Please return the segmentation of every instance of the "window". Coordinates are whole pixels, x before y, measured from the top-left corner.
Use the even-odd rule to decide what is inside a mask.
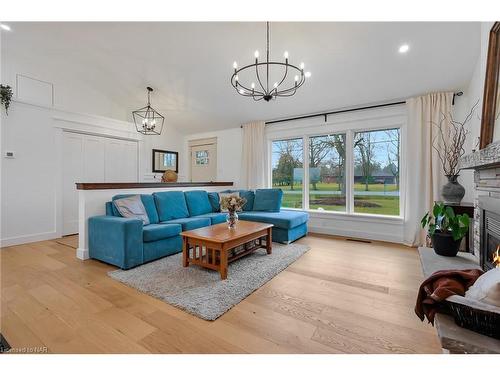
[[[303,208],[303,178],[304,174],[303,167],[303,138],[296,139],[280,140],[272,141],[272,187],[280,188],[284,191],[282,206],[293,208]]]
[[[346,211],[345,159],[345,134],[333,134],[335,135],[314,136],[309,138],[309,208],[313,209],[333,211]]]
[[[344,212],[350,214],[369,214],[393,216],[400,216],[400,128],[393,127],[385,129],[370,130],[369,126],[366,130],[351,129],[338,133],[316,134],[306,134],[300,138],[272,140],[272,186],[284,190],[283,207],[332,212]],[[303,184],[304,178],[308,178],[308,184]],[[305,174],[303,165],[308,166]],[[371,126],[380,125],[380,121]]]
[[[388,215],[399,215],[399,166],[400,152],[399,129],[382,130],[359,132],[355,133],[353,142],[354,160],[354,212],[359,213],[364,213]]]
[[[195,164],[198,165],[204,165],[208,164],[208,151],[196,151],[195,154]]]

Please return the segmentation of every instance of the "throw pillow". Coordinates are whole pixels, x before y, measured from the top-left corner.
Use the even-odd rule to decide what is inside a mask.
[[[464,298],[469,298],[475,300],[488,304],[500,307],[500,268],[495,268],[486,272],[478,278],[475,282],[467,291]]]
[[[253,205],[253,211],[257,211],[280,212],[281,206],[283,193],[281,189],[257,189],[255,192],[254,204]]]
[[[222,199],[222,198],[226,197],[235,196],[240,197],[239,192],[235,192],[227,193],[220,192],[219,194],[218,192],[219,198],[219,205],[221,212],[228,212],[228,210],[226,209],[222,209],[222,206],[221,208],[220,203]]]
[[[121,216],[127,218],[137,218],[143,220],[143,225],[148,225],[150,222],[146,210],[142,201],[140,195],[135,195],[129,197],[117,199],[114,200],[113,203],[116,208]]]
[[[220,212],[220,203],[219,194],[216,192],[209,192],[208,195],[209,200],[212,208],[212,212]]]

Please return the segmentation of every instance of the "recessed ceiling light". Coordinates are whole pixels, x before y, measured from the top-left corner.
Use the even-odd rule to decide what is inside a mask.
[[[408,44],[404,44],[399,47],[399,53],[405,53],[409,51],[409,46]]]
[[[3,30],[7,31],[11,31],[10,25],[9,27],[7,24],[0,23],[0,28]]]

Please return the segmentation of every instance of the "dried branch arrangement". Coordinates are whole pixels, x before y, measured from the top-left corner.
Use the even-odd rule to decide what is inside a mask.
[[[465,154],[465,150],[464,146],[467,136],[470,132],[468,125],[479,102],[479,100],[471,109],[470,111],[462,122],[455,120],[451,114],[444,114],[439,123],[431,122],[431,124],[437,128],[437,133],[434,137],[432,143],[433,148],[435,149],[441,162],[444,173],[447,176],[453,176],[458,175],[459,171],[458,165],[460,157]]]

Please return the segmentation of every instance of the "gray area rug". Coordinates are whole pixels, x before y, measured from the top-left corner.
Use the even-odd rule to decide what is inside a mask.
[[[228,270],[228,276],[227,280],[221,280],[218,272],[191,265],[186,268],[182,267],[182,253],[166,257],[130,270],[119,270],[108,272],[109,276],[127,285],[186,311],[205,320],[215,320],[255,290],[270,280],[309,250],[308,246],[297,244],[284,245],[273,242],[273,251],[271,255],[267,255],[265,249],[260,249],[231,263]]]

